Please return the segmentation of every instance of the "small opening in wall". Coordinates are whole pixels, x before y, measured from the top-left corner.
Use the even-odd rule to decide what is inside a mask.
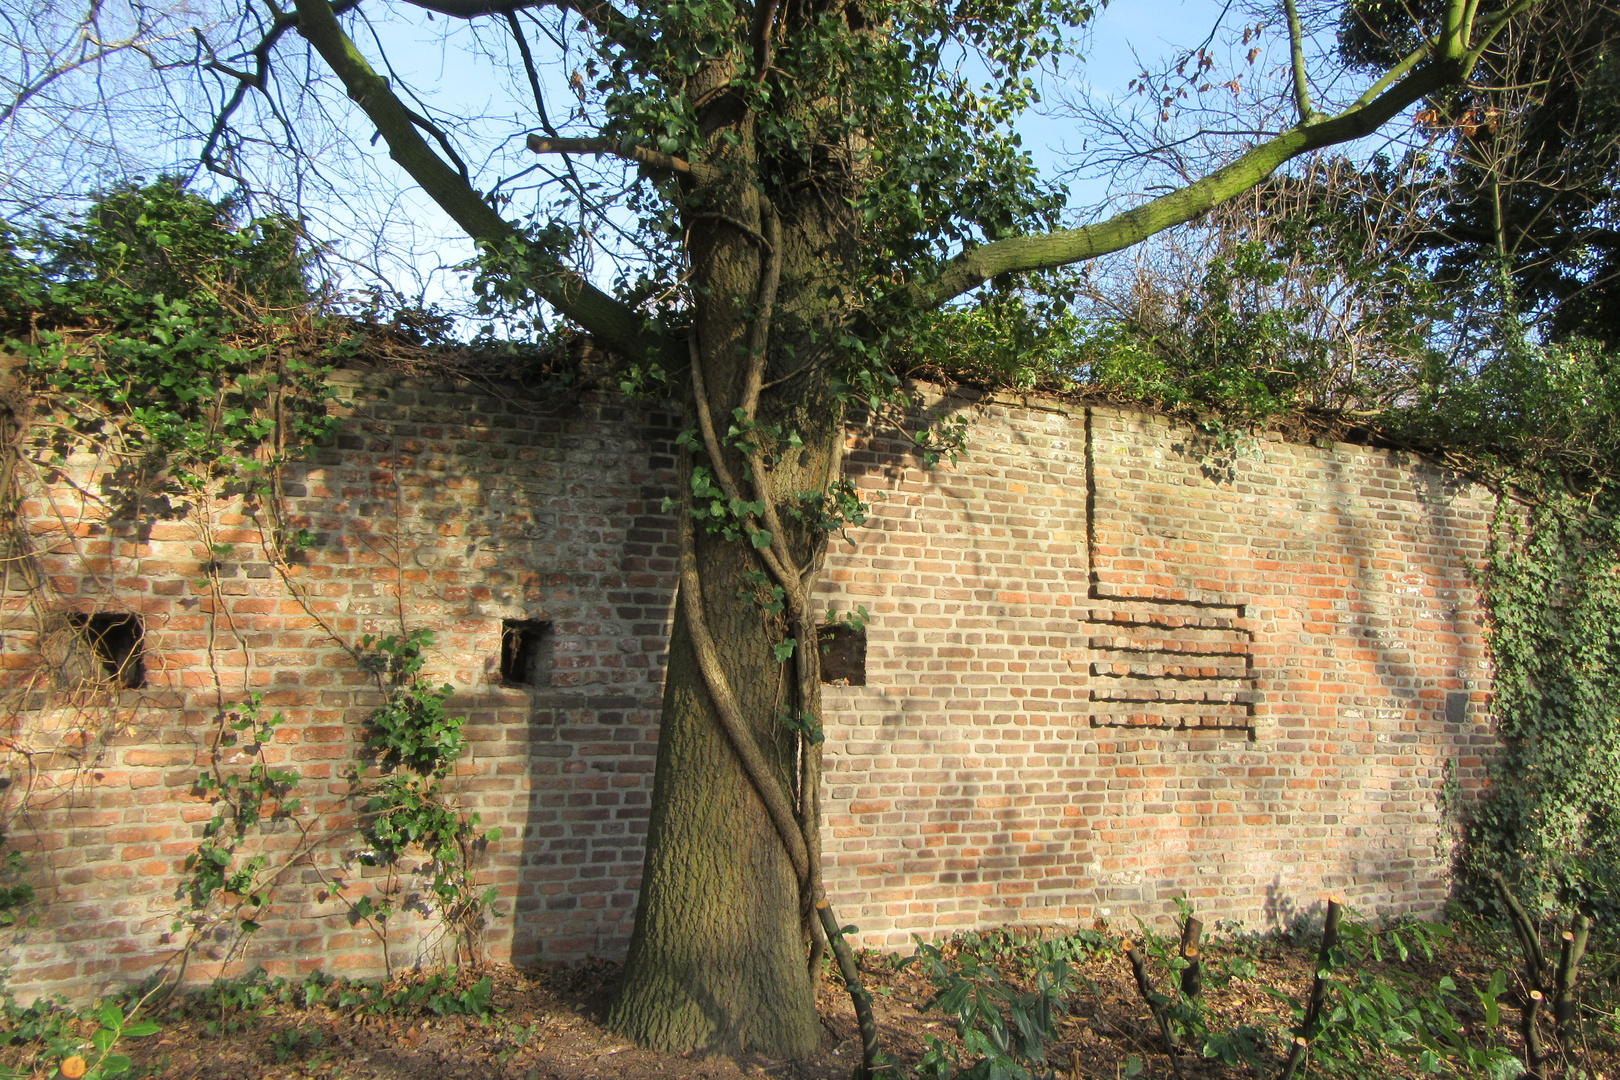
[[[89,644],[101,667],[102,677],[125,688],[143,687],[145,674],[142,647],[144,632],[139,616],[125,613],[95,613],[91,614],[70,614],[70,621]]]
[[[864,686],[866,682],[865,660],[866,656],[866,630],[842,624],[820,626],[818,633],[822,649],[821,668],[821,679],[823,683],[839,685]]]
[[[552,653],[552,622],[537,620],[504,620],[502,626],[502,641],[500,671],[502,681],[509,685],[524,686],[545,686],[550,684]]]

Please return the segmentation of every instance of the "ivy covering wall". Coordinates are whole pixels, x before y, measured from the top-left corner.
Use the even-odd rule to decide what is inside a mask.
[[[500,835],[463,810],[445,782],[465,748],[464,719],[446,708],[452,690],[425,668],[433,631],[400,623],[396,632],[347,638],[310,613],[375,689],[378,705],[354,737],[335,814],[329,775],[311,784],[275,744],[283,720],[239,674],[220,670],[215,641],[235,634],[219,603],[230,565],[242,557],[221,512],[256,524],[261,558],[283,578],[290,602],[307,603],[288,572],[314,537],[287,525],[281,487],[284,466],[334,433],[328,373],[365,346],[365,326],[334,313],[311,283],[302,230],[286,218],[241,219],[234,206],[198,196],[173,179],[121,186],[97,197],[86,214],[22,236],[0,227],[0,344],[10,356],[0,408],[0,523],[5,596],[25,598],[27,611],[8,608],[8,630],[29,637],[43,663],[0,684],[6,731],[0,840],[44,804],[72,805],[72,792],[115,742],[155,719],[128,707],[122,692],[141,685],[138,615],[122,611],[115,582],[94,597],[65,594],[41,569],[19,505],[29,494],[68,484],[104,516],[89,530],[63,522],[59,540],[79,551],[84,572],[94,577],[98,555],[80,539],[101,533],[139,535],[156,522],[186,522],[206,547],[197,582],[216,706],[191,795],[209,814],[198,822],[166,941],[174,946],[164,977],[181,979],[195,955],[228,961],[276,904],[282,887],[311,872],[382,945],[382,967],[390,967],[388,922],[410,900],[437,920],[440,956],[450,961],[475,958],[494,891],[477,876],[480,851]],[[0,918],[14,923],[52,896],[48,857],[11,851],[4,865]]]
[[[1551,494],[1524,515],[1504,512],[1496,523],[1495,542],[1485,574],[1495,684],[1494,715],[1504,744],[1492,768],[1496,783],[1474,820],[1464,879],[1472,896],[1490,897],[1485,872],[1499,867],[1524,880],[1526,894],[1608,915],[1620,902],[1620,700],[1620,514],[1612,488],[1593,495]]]

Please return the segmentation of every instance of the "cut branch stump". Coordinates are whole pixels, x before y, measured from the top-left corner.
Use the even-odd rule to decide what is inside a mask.
[[[1183,1076],[1179,1060],[1180,1048],[1163,1008],[1164,1000],[1154,989],[1148,974],[1144,957],[1133,941],[1126,939],[1124,947],[1126,957],[1132,968],[1138,990],[1143,999],[1147,1003],[1161,1033],[1173,1071],[1179,1080]]]
[[[1179,955],[1186,963],[1180,974],[1180,988],[1182,993],[1190,998],[1198,996],[1202,988],[1202,971],[1200,946],[1203,927],[1202,921],[1189,914],[1183,925],[1179,951]]]
[[[1312,988],[1302,1024],[1297,1030],[1280,1080],[1293,1080],[1308,1054],[1310,1040],[1315,1036],[1317,1026],[1326,998],[1331,978],[1331,953],[1337,943],[1339,925],[1343,907],[1343,898],[1335,895],[1328,897],[1321,944],[1318,955]]]

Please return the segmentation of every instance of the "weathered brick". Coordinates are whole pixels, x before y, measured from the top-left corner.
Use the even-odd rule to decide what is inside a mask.
[[[905,438],[864,430],[851,436],[847,475],[873,504],[867,524],[832,542],[817,605],[869,609],[865,686],[826,686],[826,869],[831,897],[876,948],[992,924],[1165,916],[1185,893],[1205,915],[1263,925],[1337,887],[1378,911],[1434,911],[1446,894],[1445,832],[1436,797],[1449,760],[1463,792],[1482,791],[1493,738],[1483,719],[1489,687],[1473,568],[1484,552],[1491,503],[1418,459],[1358,446],[1304,447],[1269,438],[1223,468],[1208,468],[1195,435],[1158,418],[1047,403],[982,403],[966,459],[926,471]],[[337,441],[286,468],[284,523],[315,532],[316,544],[275,567],[263,561],[261,521],[239,500],[210,506],[213,541],[237,545],[208,576],[206,532],[194,519],[154,522],[142,534],[77,502],[72,485],[26,492],[20,510],[36,536],[80,539],[39,544],[43,573],[63,608],[141,613],[148,686],[89,699],[38,694],[42,644],[25,597],[0,595],[0,687],[35,693],[22,711],[30,736],[90,748],[104,730],[115,748],[95,765],[41,775],[29,844],[58,889],[56,902],[13,954],[15,992],[76,992],[172,952],[167,929],[210,806],[191,792],[218,725],[218,712],[258,690],[285,721],[264,759],[302,770],[304,803],[320,829],[352,836],[356,809],[343,773],[381,696],[346,650],[363,636],[435,629],[426,673],[453,686],[471,748],[447,784],[504,837],[482,857],[479,879],[501,886],[505,916],[488,934],[492,956],[557,960],[624,950],[639,882],[675,573],[673,524],[658,508],[675,479],[675,416],[590,398],[562,405],[382,373],[336,372],[349,411]],[[381,951],[331,890],[340,880],[352,900],[385,877],[327,860],[287,887],[239,962],[376,973]],[[551,686],[517,687],[499,683],[502,619],[549,620],[554,631]],[[403,911],[388,926],[405,943],[424,928]],[[286,830],[255,841],[273,853],[295,847]],[[221,973],[222,951],[189,969],[199,979]],[[246,768],[242,746],[223,747],[222,768]],[[970,405],[932,399],[930,412]]]

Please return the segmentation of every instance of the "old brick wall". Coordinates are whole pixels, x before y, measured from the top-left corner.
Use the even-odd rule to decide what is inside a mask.
[[[380,972],[383,960],[376,936],[335,894],[357,898],[379,885],[379,871],[360,866],[346,771],[357,754],[359,730],[382,696],[348,651],[364,638],[432,628],[427,673],[455,687],[452,709],[468,716],[469,747],[449,786],[467,808],[504,833],[481,860],[480,879],[501,889],[488,952],[520,960],[623,952],[630,928],[651,776],[674,567],[671,522],[659,509],[674,474],[670,417],[613,402],[549,403],[499,388],[340,372],[346,420],[335,444],[286,469],[281,523],[258,501],[227,494],[203,510],[165,519],[150,507],[138,519],[93,497],[108,462],[80,454],[55,475],[33,470],[21,509],[31,554],[14,550],[6,568],[0,666],[10,747],[9,844],[28,860],[40,892],[39,925],[10,934],[11,986],[23,1000],[50,988],[84,992],[174,963],[187,857],[195,852],[209,809],[192,792],[222,711],[262,693],[264,712],[287,716],[265,757],[300,771],[311,845],[287,827],[265,844],[273,856],[314,849],[283,882],[256,935],[205,940],[189,961],[194,980],[260,963],[273,971]],[[119,690],[93,678],[95,659],[73,654],[71,614],[138,614],[144,625],[145,687]],[[499,668],[504,620],[549,621],[548,674],[531,688],[502,685]],[[407,909],[388,921],[390,957],[397,967],[437,954],[437,923]],[[276,530],[308,530],[314,544],[277,559]],[[405,875],[402,897],[422,902],[421,879]],[[246,758],[227,752],[224,766],[240,772]]]
[[[1484,783],[1488,670],[1471,571],[1484,554],[1490,504],[1483,491],[1459,485],[1410,455],[1343,444],[1319,448],[1259,438],[1227,451],[1165,421],[1109,410],[1031,403],[983,408],[968,458],[930,474],[906,455],[906,435],[864,439],[849,468],[875,509],[870,524],[836,547],[820,594],[837,608],[868,607],[866,685],[829,688],[829,889],[870,945],[892,947],[969,926],[1167,915],[1183,895],[1206,917],[1277,927],[1336,889],[1364,912],[1435,912],[1446,897],[1450,833],[1440,805],[1449,774],[1463,793]]]
[[[1366,911],[1432,911],[1444,897],[1447,834],[1439,803],[1448,768],[1464,793],[1481,783],[1488,676],[1469,569],[1482,556],[1489,504],[1422,462],[1358,446],[1307,447],[1264,438],[1232,455],[1158,419],[1030,401],[980,406],[965,459],[930,471],[913,458],[908,433],[864,432],[852,439],[848,472],[872,503],[871,521],[834,543],[819,596],[842,611],[867,607],[865,685],[828,686],[828,888],[868,944],[893,947],[970,926],[1164,914],[1183,893],[1206,915],[1275,926],[1334,887]],[[41,923],[12,931],[13,987],[86,989],[142,975],[173,956],[184,867],[209,811],[191,792],[222,710],[256,691],[288,720],[267,755],[303,771],[317,848],[282,884],[264,928],[241,944],[208,940],[190,961],[193,978],[250,966],[376,973],[382,961],[375,934],[342,903],[378,883],[358,862],[345,771],[379,691],[344,647],[407,627],[435,630],[429,673],[452,684],[472,742],[451,783],[465,806],[504,832],[479,865],[502,898],[486,939],[492,956],[522,960],[622,954],[638,882],[674,571],[672,523],[659,507],[673,480],[675,418],[614,400],[540,401],[511,388],[346,372],[343,434],[284,475],[284,517],[229,491],[201,512],[135,516],[94,496],[107,463],[86,457],[25,477],[26,546],[6,562],[0,666],[11,748],[10,843],[33,863]],[[135,613],[144,621],[145,687],[116,691],[72,645],[71,616]],[[500,679],[502,623],[549,623],[539,684],[511,686]],[[406,912],[389,921],[389,954],[397,965],[435,954],[434,922]],[[315,543],[283,559],[276,538],[303,528]],[[971,403],[934,396],[923,411],[936,415]],[[302,851],[293,830],[268,843]]]

